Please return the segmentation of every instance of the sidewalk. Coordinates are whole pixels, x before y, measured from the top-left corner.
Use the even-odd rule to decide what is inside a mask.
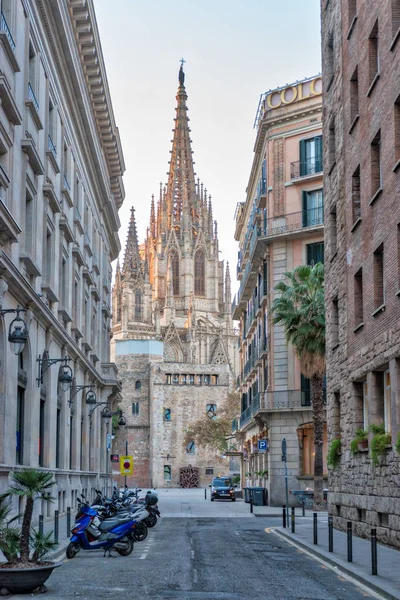
[[[378,576],[371,576],[371,544],[369,540],[353,536],[353,563],[347,562],[347,533],[333,529],[333,553],[328,552],[328,513],[318,513],[318,545],[313,545],[313,520],[311,511],[306,511],[306,516],[302,517],[296,510],[295,534],[291,533],[289,518],[289,528],[277,527],[270,531],[283,539],[292,541],[312,554],[331,564],[380,594],[384,597],[393,600],[400,600],[400,551],[378,544],[377,554],[378,558]]]

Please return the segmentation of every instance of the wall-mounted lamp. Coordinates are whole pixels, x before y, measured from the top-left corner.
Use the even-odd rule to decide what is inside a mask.
[[[75,378],[74,378],[71,385],[70,390],[69,406],[71,407],[73,403],[73,400],[76,394],[85,389],[90,390],[86,394],[85,401],[87,404],[91,404],[96,403],[96,395],[92,388],[94,387],[93,384],[87,385],[76,385],[75,382]]]
[[[19,355],[23,350],[28,339],[29,333],[29,328],[25,321],[20,317],[20,312],[24,312],[28,309],[20,308],[18,304],[16,309],[8,309],[0,310],[0,315],[3,316],[9,313],[17,313],[17,315],[11,322],[9,327],[8,340],[10,342],[11,350],[15,355]]]
[[[73,380],[73,376],[71,367],[69,367],[67,363],[71,360],[68,355],[63,358],[55,359],[51,359],[48,354],[47,350],[44,350],[42,358],[41,356],[37,359],[38,365],[38,375],[37,379],[38,387],[43,383],[43,378],[44,374],[53,364],[60,363],[65,363],[60,366],[58,378],[58,381],[61,385],[61,387],[64,392],[69,390],[72,384]]]

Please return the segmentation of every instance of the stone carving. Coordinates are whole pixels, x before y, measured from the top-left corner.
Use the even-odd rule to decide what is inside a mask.
[[[213,364],[227,364],[228,362],[227,356],[225,350],[222,338],[220,336],[219,338],[214,351],[213,354],[211,362]]]
[[[191,466],[193,465],[188,465],[188,466],[180,468],[180,488],[195,488],[199,487],[199,469],[196,467]]]
[[[3,307],[4,297],[8,289],[8,285],[5,279],[4,278],[0,278],[0,309],[4,308]]]

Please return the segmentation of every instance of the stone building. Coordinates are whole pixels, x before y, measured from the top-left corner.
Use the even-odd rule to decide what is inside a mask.
[[[274,287],[284,274],[301,264],[313,264],[324,260],[324,210],[322,180],[322,125],[321,76],[316,77],[269,91],[261,97],[256,120],[257,128],[253,162],[248,184],[246,201],[237,205],[235,238],[240,246],[237,271],[240,287],[233,304],[233,318],[240,321],[240,351],[241,368],[237,383],[241,394],[241,415],[233,424],[233,430],[242,442],[245,484],[267,487],[271,504],[278,505],[286,504],[284,473],[281,445],[284,437],[287,443],[289,488],[296,490],[313,487],[313,465],[314,439],[309,381],[301,375],[299,362],[292,348],[286,345],[282,326],[273,325],[269,316]],[[267,440],[269,448],[266,453],[259,452],[258,440]],[[324,449],[324,463],[326,472],[326,444],[325,440]]]
[[[219,461],[214,452],[195,447],[193,441],[185,448],[183,441],[185,430],[191,423],[206,414],[214,418],[234,381],[237,344],[237,337],[233,329],[231,313],[231,286],[229,270],[219,258],[217,223],[213,220],[211,199],[203,184],[194,176],[184,71],[180,68],[176,114],[168,181],[165,187],[161,185],[157,204],[152,196],[150,207],[150,221],[145,241],[139,246],[133,208],[122,268],[118,265],[113,293],[113,334],[112,349],[123,383],[123,398],[119,405],[129,417],[127,429],[115,439],[114,451],[125,453],[127,437],[129,453],[135,456],[135,472],[131,482],[142,485],[187,485],[183,479],[192,471],[193,479],[191,485],[209,483]]]
[[[10,472],[26,466],[41,468],[54,473],[56,502],[48,507],[46,516],[74,505],[77,494],[104,485],[106,433],[98,409],[90,417],[85,401],[89,389],[95,392],[98,402],[112,401],[119,391],[116,368],[109,359],[110,323],[111,262],[120,251],[118,210],[124,198],[122,179],[124,164],[118,131],[115,122],[92,0],[2,0],[0,34],[0,492],[8,487]],[[15,356],[8,340],[9,328],[18,305],[27,310],[20,315],[29,328],[29,336],[22,352]],[[71,376],[73,380],[63,392],[60,378],[64,370]]]
[[[327,355],[329,439],[341,438],[340,464],[330,471],[329,511],[334,515],[335,526],[344,529],[350,520],[357,535],[369,536],[371,527],[376,527],[379,540],[400,547],[400,457],[394,450],[400,427],[399,387],[400,383],[400,306],[399,302],[400,268],[399,240],[400,224],[399,183],[400,82],[398,76],[400,64],[400,2],[392,0],[354,2],[322,2],[322,49],[324,81],[324,186],[325,192]],[[388,435],[386,446],[376,460],[372,460],[373,433],[368,432],[369,448],[358,447],[358,452],[351,453],[350,445],[358,429],[368,430],[371,425],[381,425]]]

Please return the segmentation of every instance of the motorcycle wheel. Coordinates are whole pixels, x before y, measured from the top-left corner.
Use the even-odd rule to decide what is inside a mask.
[[[136,541],[142,541],[147,538],[148,533],[148,529],[145,523],[141,522],[138,527],[136,526],[133,532],[132,536],[135,542]]]
[[[157,523],[157,518],[154,514],[150,514],[144,521],[148,528],[149,527],[154,527]]]
[[[81,546],[77,543],[70,542],[66,549],[66,557],[69,559],[71,559],[75,557],[77,553],[81,550]]]
[[[115,549],[119,555],[123,556],[127,556],[131,554],[134,548],[134,543],[132,539],[128,538],[126,538],[126,542],[124,539],[124,543],[126,544],[126,548],[125,549],[119,548],[115,548]]]

